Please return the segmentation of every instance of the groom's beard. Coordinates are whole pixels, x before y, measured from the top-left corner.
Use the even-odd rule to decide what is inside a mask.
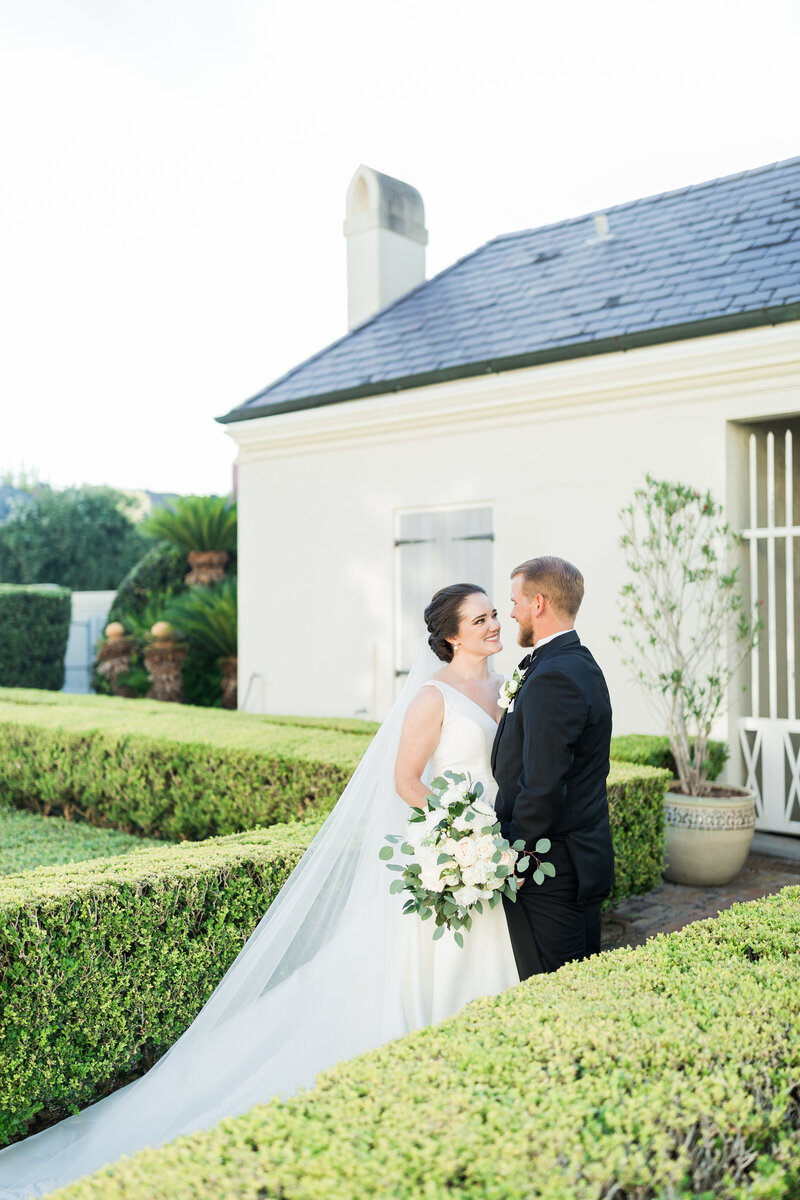
[[[520,622],[518,630],[518,643],[521,648],[531,648],[534,644],[533,630],[531,625],[523,626]]]

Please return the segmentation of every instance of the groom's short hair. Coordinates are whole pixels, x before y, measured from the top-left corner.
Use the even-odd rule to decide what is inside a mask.
[[[511,574],[512,579],[521,574],[524,580],[524,593],[529,596],[540,594],[546,597],[557,614],[574,618],[578,613],[584,594],[584,579],[579,570],[566,560],[551,556],[544,556],[528,560],[514,569]]]

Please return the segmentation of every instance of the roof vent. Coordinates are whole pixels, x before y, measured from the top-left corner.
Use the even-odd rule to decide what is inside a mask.
[[[351,330],[425,280],[425,248],[428,238],[425,226],[424,204],[418,191],[408,184],[362,165],[355,173],[348,188],[344,229],[347,245],[348,301],[348,326]]]

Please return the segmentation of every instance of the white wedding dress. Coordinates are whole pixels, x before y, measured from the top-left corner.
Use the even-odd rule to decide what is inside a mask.
[[[206,1005],[180,1039],[144,1077],[58,1124],[0,1151],[0,1200],[30,1200],[71,1182],[124,1155],[212,1125],[268,1099],[311,1085],[317,1072],[450,1014],[478,995],[498,992],[519,981],[501,904],[477,917],[460,950],[449,934],[433,943],[432,924],[402,913],[403,897],[389,894],[391,877],[377,855],[388,832],[402,833],[409,810],[393,789],[394,767],[402,722],[409,702],[442,664],[424,647],[399,698],[331,814]],[[429,781],[445,769],[464,770],[483,782],[488,799],[495,793],[489,765],[495,724],[486,712],[454,688],[436,682],[446,701],[441,739],[424,778]]]
[[[499,993],[519,981],[502,902],[491,909],[484,903],[482,914],[475,913],[462,950],[448,930],[441,939],[433,940],[434,922],[407,917],[404,932],[403,1002],[409,1029],[439,1022],[479,995]],[[457,689],[440,681],[431,680],[426,686],[436,686],[444,697],[445,713],[440,740],[426,771],[431,779],[448,769],[469,774],[474,782],[480,781],[484,786],[484,796],[491,804],[498,790],[491,775],[490,756],[497,725],[485,710]]]

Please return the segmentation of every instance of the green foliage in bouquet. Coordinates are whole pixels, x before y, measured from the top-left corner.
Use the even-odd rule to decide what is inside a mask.
[[[175,502],[174,508],[158,508],[142,525],[143,532],[151,536],[166,540],[185,554],[191,551],[204,551],[235,552],[237,543],[237,506],[226,497],[193,495],[179,498]]]
[[[390,834],[379,854],[390,870],[401,874],[390,884],[390,893],[410,893],[402,911],[425,920],[435,918],[434,941],[442,937],[446,928],[454,931],[454,940],[460,948],[465,944],[460,930],[472,927],[471,910],[482,915],[484,900],[491,909],[506,895],[513,903],[523,881],[520,873],[527,871],[532,856],[537,864],[531,876],[538,885],[556,872],[552,864],[537,857],[550,849],[550,839],[539,839],[534,854],[526,854],[523,840],[511,844],[503,837],[493,807],[483,799],[483,784],[464,774],[447,771],[431,782],[426,809],[413,807],[405,836]],[[391,863],[398,842],[401,854],[408,856],[411,862]]]

